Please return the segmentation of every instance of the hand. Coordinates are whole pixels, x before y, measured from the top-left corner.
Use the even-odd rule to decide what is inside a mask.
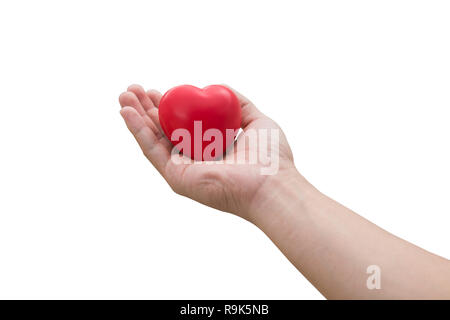
[[[244,156],[238,153],[246,152],[247,160],[250,154],[255,155],[258,162],[254,164],[234,164],[204,162],[189,164],[178,164],[171,160],[171,153],[172,145],[165,136],[159,124],[158,109],[161,94],[155,90],[145,91],[140,85],[131,85],[128,90],[120,95],[119,100],[122,107],[121,114],[125,121],[128,128],[136,139],[144,154],[164,178],[175,192],[214,208],[236,214],[252,222],[254,213],[259,210],[252,210],[273,192],[270,186],[287,180],[296,173],[293,161],[293,156],[285,136],[277,124],[258,110],[247,98],[232,89],[239,99],[242,110],[242,121],[241,126],[243,131],[235,142],[236,147],[224,157],[225,163],[228,156]],[[279,138],[279,169],[275,175],[262,175],[261,170],[264,166],[258,159],[258,147],[252,146],[242,149],[237,146],[241,143],[245,143],[245,139],[250,129],[278,129],[280,133]],[[272,151],[269,142],[268,155]]]
[[[425,251],[387,232],[322,194],[304,179],[295,169],[291,151],[284,135],[274,122],[257,110],[251,102],[236,92],[242,107],[242,132],[235,144],[241,144],[252,129],[279,129],[279,169],[276,175],[261,175],[262,163],[250,164],[227,164],[211,163],[177,164],[171,160],[171,144],[164,135],[158,122],[158,108],[161,94],[153,90],[146,92],[140,86],[134,85],[120,96],[121,114],[146,156],[163,176],[174,191],[214,208],[234,213],[252,222],[262,230],[309,281],[327,298],[350,299],[450,299],[450,274],[449,261]],[[382,270],[382,290],[368,290],[366,268],[373,265]],[[259,151],[250,146],[242,151],[239,147],[234,148],[234,153],[227,153],[226,158],[238,152],[244,152],[249,155]]]

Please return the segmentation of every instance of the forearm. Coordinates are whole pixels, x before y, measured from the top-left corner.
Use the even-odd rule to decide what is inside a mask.
[[[298,173],[293,173],[289,178],[275,180],[267,188],[272,188],[272,196],[262,194],[252,215],[254,223],[265,232],[302,274],[327,298],[359,299],[374,298],[386,299],[395,298],[450,298],[450,262],[392,235],[319,192]],[[377,265],[381,271],[381,290],[368,290],[366,282],[369,275],[365,272],[370,265]]]

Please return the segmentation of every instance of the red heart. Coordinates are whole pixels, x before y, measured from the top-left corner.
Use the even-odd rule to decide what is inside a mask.
[[[181,138],[178,134],[184,130],[173,132],[177,129],[187,129],[183,132],[189,132],[190,136],[190,150],[186,149],[180,151],[185,155],[195,160],[211,160],[219,158],[224,154],[228,146],[233,143],[238,129],[240,128],[241,120],[241,110],[239,101],[235,94],[228,88],[220,85],[213,85],[200,89],[196,87],[188,85],[181,85],[173,88],[166,92],[162,98],[159,105],[159,118],[162,129],[174,146],[180,143],[185,137]],[[219,136],[219,131],[221,134],[222,148],[214,148],[213,144]],[[208,145],[211,145],[205,154],[204,153]]]

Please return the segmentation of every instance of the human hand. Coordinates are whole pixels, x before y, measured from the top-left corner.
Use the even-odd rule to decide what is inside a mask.
[[[158,109],[161,93],[151,90],[146,92],[139,85],[133,85],[120,95],[121,113],[129,129],[135,137],[145,155],[162,175],[175,192],[217,209],[234,213],[254,223],[272,240],[283,253],[325,297],[343,299],[396,299],[400,298],[424,299],[448,299],[450,295],[450,269],[448,260],[432,254],[388,233],[321,193],[306,181],[295,169],[291,150],[283,133],[274,121],[264,115],[247,99],[235,91],[242,108],[242,132],[238,137],[235,148],[225,156],[225,162],[197,162],[190,164],[175,162],[171,157],[172,146],[159,126]],[[238,147],[254,129],[279,129],[279,143],[273,151],[274,145],[269,145],[270,152],[278,153],[279,165],[277,173],[273,175],[261,175],[261,169],[267,164],[261,163],[227,164],[226,159],[232,156],[253,155],[259,153],[258,146],[250,145],[244,149]],[[366,268],[374,264],[383,268],[383,290],[369,290]],[[410,274],[416,275],[411,279]]]
[[[163,132],[159,124],[158,109],[162,95],[156,90],[145,91],[140,85],[132,85],[120,95],[119,102],[122,107],[121,114],[125,121],[128,128],[136,139],[144,154],[164,178],[175,192],[211,207],[224,211],[233,213],[250,221],[254,221],[254,215],[259,211],[254,209],[263,202],[265,198],[273,196],[274,187],[293,176],[297,176],[293,161],[293,156],[285,136],[277,124],[272,120],[263,114],[245,97],[231,88],[239,99],[242,110],[241,133],[235,142],[235,147],[226,154],[222,162],[208,161],[210,162],[177,163],[171,159],[172,145]],[[279,145],[268,144],[268,154],[273,152],[278,156],[279,164],[277,173],[273,175],[262,175],[261,171],[267,164],[261,162],[258,155],[259,145],[248,145],[246,141],[251,130],[257,131],[263,129],[276,129],[279,134]],[[226,163],[230,157],[252,158],[257,159],[256,163],[244,162],[246,163]],[[242,148],[238,147],[243,144]]]

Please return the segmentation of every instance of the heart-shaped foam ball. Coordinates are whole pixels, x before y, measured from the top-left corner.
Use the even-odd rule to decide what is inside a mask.
[[[185,155],[195,160],[213,160],[222,157],[226,150],[234,141],[236,135],[241,123],[241,109],[239,101],[235,94],[225,86],[217,85],[208,86],[202,89],[188,85],[181,85],[173,88],[166,92],[160,101],[159,108],[159,118],[161,126],[168,139]],[[179,147],[183,141],[184,148]],[[190,142],[190,148],[186,147],[188,142]],[[183,139],[190,139],[190,141],[185,141]],[[186,136],[188,132],[190,137]]]

